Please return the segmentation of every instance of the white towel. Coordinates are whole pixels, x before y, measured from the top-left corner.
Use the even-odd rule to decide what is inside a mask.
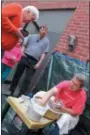
[[[37,112],[37,110],[39,114],[43,116],[44,116],[48,109],[49,110],[50,110],[54,113],[55,112],[56,114],[56,111],[53,110],[48,103],[44,106],[41,106],[35,102],[35,97],[38,96],[42,97],[47,93],[43,91],[40,91],[36,93],[31,100],[31,101],[33,105],[34,110]],[[51,99],[52,102],[54,99],[53,95],[50,99]],[[59,113],[58,111],[57,113]]]
[[[57,122],[58,125],[60,130],[59,131],[59,135],[68,134],[68,132],[76,126],[79,120],[79,116],[74,117],[68,114],[65,113],[63,114],[62,115],[58,121]]]
[[[36,93],[31,100],[32,106],[33,104],[33,109],[39,114],[42,116],[44,116],[44,115],[48,109],[48,106],[47,105],[43,107],[44,106],[40,106],[40,105],[36,103],[35,98],[37,96],[41,96],[42,97],[47,93],[43,91],[40,91]]]

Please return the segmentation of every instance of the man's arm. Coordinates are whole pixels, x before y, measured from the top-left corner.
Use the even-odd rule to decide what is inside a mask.
[[[46,93],[43,98],[42,96],[39,100],[38,98],[38,103],[43,106],[45,106],[45,105],[51,97],[56,95],[58,91],[57,87],[54,87],[47,92]],[[64,107],[61,107],[59,108],[62,113],[67,113],[73,116],[75,116],[80,115],[74,111],[75,110],[62,106]]]
[[[2,18],[2,24],[5,30],[6,28],[7,32],[9,32],[14,33],[17,37],[22,38],[23,36],[19,28],[16,28],[15,25],[13,25],[7,16],[3,15]]]
[[[61,112],[71,114],[69,115],[76,116],[80,114],[77,113],[72,109],[65,107],[61,107],[60,110]]]
[[[35,64],[35,69],[39,68],[41,65],[41,64],[45,58],[49,50],[49,40],[47,40],[44,45],[45,45],[45,48],[43,54],[42,54],[40,59],[36,65]]]
[[[81,96],[80,99],[75,102],[75,104],[71,107],[73,108],[68,108],[64,106],[63,105],[60,109],[61,112],[67,113],[73,116],[81,115],[82,114],[84,109],[85,109],[86,95],[87,94],[83,95],[83,99]]]
[[[5,29],[9,32],[13,32],[11,33],[17,32],[18,29],[13,25],[15,24],[11,24],[13,23],[9,20],[9,18],[6,14],[2,13],[2,25],[4,28]]]
[[[2,19],[2,27],[6,30],[8,31],[6,32],[10,32],[15,34],[16,36],[21,37],[22,37],[22,34],[18,28],[12,23],[11,18],[13,18],[14,17],[17,21],[19,18],[19,21],[21,16],[18,15],[19,12],[21,15],[21,11],[22,7],[21,6],[17,4],[18,5],[14,4],[16,5],[12,4],[13,5],[10,4],[8,5],[6,6],[8,7],[3,7],[2,10],[2,17],[1,15]],[[20,23],[18,25],[20,28]]]
[[[54,87],[47,92],[45,93],[47,94],[43,95],[45,96],[40,99],[38,99],[38,103],[43,106],[45,105],[52,96],[56,96],[55,95],[58,91],[56,87]]]
[[[46,57],[46,53],[43,53],[41,56],[40,60],[38,61],[34,68],[36,69],[40,67],[41,65],[41,64],[45,58]]]

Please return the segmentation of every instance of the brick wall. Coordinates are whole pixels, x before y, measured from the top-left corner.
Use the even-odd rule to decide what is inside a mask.
[[[79,3],[78,3],[77,7],[73,15],[73,16],[69,22],[64,32],[60,38],[60,39],[57,44],[55,50],[59,50],[61,52],[66,52],[68,45],[67,47],[68,41],[67,43],[68,39],[68,35],[71,35],[72,34],[76,36],[77,38],[77,45],[75,51],[71,53],[68,53],[68,55],[81,60],[83,61],[87,61],[85,60],[89,59],[89,50],[90,52],[89,43],[89,3],[87,2],[81,2]]]
[[[85,60],[89,59],[89,48],[90,50],[89,45],[89,2],[69,2],[65,1],[61,2],[60,1],[54,2],[54,1],[52,2],[48,1],[50,2],[45,1],[47,2],[43,2],[32,0],[33,1],[25,0],[27,1],[23,0],[15,0],[15,2],[20,3],[24,6],[29,5],[31,4],[36,6],[37,8],[46,10],[47,9],[76,9],[73,15],[66,28],[59,40],[56,46],[55,50],[57,50],[61,52],[64,52],[64,54],[67,50],[68,44],[67,46],[68,42],[68,36],[72,34],[76,36],[77,38],[77,45],[75,51],[74,50],[71,54],[69,51],[68,55],[81,60],[83,61],[87,61]],[[12,1],[13,0],[7,0],[6,4],[7,3],[8,3]]]
[[[71,9],[76,8],[76,7],[78,3],[79,2],[64,2],[56,1],[58,2],[54,1],[56,2],[52,1],[53,2],[49,1],[48,2],[46,1],[45,3],[45,0],[44,1],[42,0],[42,2],[41,2],[38,0],[4,0],[4,4],[7,4],[13,2],[19,3],[23,5],[23,6],[32,5],[36,6],[37,8],[45,10],[43,9],[47,10],[45,9]]]

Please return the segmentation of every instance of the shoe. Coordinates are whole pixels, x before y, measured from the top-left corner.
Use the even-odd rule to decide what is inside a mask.
[[[12,92],[10,91],[5,91],[7,92],[3,92],[2,94],[7,96],[11,96],[12,94]]]

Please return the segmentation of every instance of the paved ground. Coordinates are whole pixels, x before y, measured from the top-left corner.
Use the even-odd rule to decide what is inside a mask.
[[[9,90],[10,84],[2,84],[1,87],[1,91],[2,95],[7,91]],[[17,94],[19,90],[18,86],[15,92],[15,94]]]
[[[13,117],[15,115],[13,110],[11,109],[10,108],[8,112],[5,116],[5,117],[2,122],[2,126],[1,131],[2,129],[2,135],[9,135],[10,124]],[[7,102],[6,101],[7,96],[6,96],[2,94],[9,90],[10,84],[2,84],[1,89],[1,94],[2,92],[1,98],[1,102],[2,114],[3,114],[6,107]],[[17,87],[15,94],[15,96],[18,92],[18,89]]]
[[[8,90],[10,85],[6,84],[2,84],[1,87],[1,89],[2,93],[7,91]]]
[[[7,92],[9,89],[10,85],[6,84],[2,84],[1,91],[2,95],[1,96],[1,104],[2,116],[4,113],[4,111],[6,107],[7,102],[6,101],[7,95],[6,97],[3,93]],[[18,88],[17,88],[14,94],[17,95],[19,90]]]

